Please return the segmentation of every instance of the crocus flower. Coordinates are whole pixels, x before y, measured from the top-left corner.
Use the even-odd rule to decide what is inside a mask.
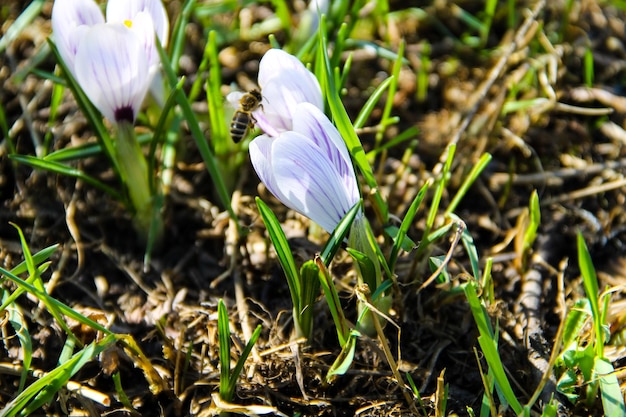
[[[293,121],[297,104],[309,102],[322,111],[324,106],[322,94],[319,83],[315,77],[302,63],[299,59],[279,49],[271,49],[265,53],[259,64],[258,82],[263,96],[262,107],[253,112],[256,123],[266,134],[275,137],[285,131],[293,130]],[[238,102],[244,93],[238,92],[228,94],[227,99],[234,107],[238,107]]]
[[[148,57],[142,40],[130,29],[124,24],[103,23],[92,27],[86,31],[84,38],[78,46],[75,58],[75,75],[77,80],[90,100],[106,118],[117,123],[124,121],[133,123],[148,90],[150,83],[150,78],[148,74]],[[147,20],[144,24],[149,25],[151,21]]]
[[[140,38],[148,58],[149,69],[152,77],[156,73],[159,65],[159,58],[154,40],[155,32],[162,44],[166,45],[169,31],[169,24],[166,12],[161,0],[112,0],[107,3],[106,17],[107,23],[117,23],[126,25]],[[84,40],[86,31],[95,26],[104,23],[105,19],[98,5],[92,0],[55,0],[52,12],[53,35],[62,58],[72,73],[76,73],[75,57],[80,43]]]
[[[292,130],[280,132],[275,138],[265,134],[254,139],[250,144],[249,150],[252,164],[261,180],[275,197],[287,206],[311,219],[327,231],[332,232],[343,217],[360,199],[358,187],[354,171],[346,145],[337,130],[319,108],[310,103],[303,102],[295,105],[292,110],[294,115]]]

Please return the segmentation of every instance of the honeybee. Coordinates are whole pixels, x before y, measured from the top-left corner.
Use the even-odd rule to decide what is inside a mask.
[[[230,127],[230,131],[232,139],[237,144],[245,135],[248,130],[253,127],[256,121],[251,113],[257,109],[257,108],[262,107],[261,100],[262,102],[262,96],[260,90],[254,89],[243,95],[239,102],[239,108],[234,112]]]

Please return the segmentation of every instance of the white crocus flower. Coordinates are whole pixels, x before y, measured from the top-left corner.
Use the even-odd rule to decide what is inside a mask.
[[[306,68],[299,59],[279,49],[271,49],[265,53],[259,64],[258,82],[263,96],[262,107],[253,112],[257,126],[267,134],[274,137],[285,131],[292,130],[296,106],[300,103],[310,103],[322,111],[324,104],[320,84],[313,74]],[[238,102],[244,93],[238,92],[228,94],[227,99],[234,107],[238,107]]]
[[[292,130],[279,133],[277,137],[262,135],[251,141],[249,149],[252,163],[261,180],[267,187],[283,204],[308,217],[329,232],[333,231],[344,216],[360,199],[358,187],[354,171],[346,145],[337,130],[319,108],[307,102],[294,105],[292,110],[294,115]]]
[[[74,68],[74,59],[79,44],[83,38],[85,32],[90,27],[99,24],[104,23],[104,17],[98,5],[92,0],[56,0],[53,7],[51,19],[55,43],[64,62],[73,74]]]
[[[75,58],[75,68],[76,78],[90,100],[106,118],[117,123],[124,121],[133,123],[148,90],[150,82],[146,49],[142,41],[133,31],[123,24],[106,23],[93,26],[85,34],[78,47]]]

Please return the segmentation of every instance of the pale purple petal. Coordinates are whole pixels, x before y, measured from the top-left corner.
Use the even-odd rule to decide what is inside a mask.
[[[105,117],[114,122],[124,119],[135,118],[148,89],[150,82],[147,57],[141,41],[129,28],[122,24],[100,24],[91,28],[85,35],[78,48],[75,59],[77,80],[89,98]]]
[[[104,23],[104,17],[98,5],[93,0],[56,0],[53,5],[52,14],[51,18],[53,31],[53,37],[60,54],[62,58],[71,71],[74,71],[74,59],[79,43],[82,39],[84,32],[86,28],[98,24]]]
[[[275,136],[272,131],[280,132],[292,129],[293,119],[293,113],[296,105],[303,102],[308,102],[323,110],[323,100],[319,83],[313,74],[305,68],[303,64],[295,57],[281,50],[271,48],[261,60],[259,69],[258,82],[264,98],[262,109],[258,109],[254,114],[255,118],[259,121],[258,126],[266,132]]]
[[[309,103],[302,103],[296,106],[295,112],[298,116],[294,118],[294,125],[293,130],[311,139],[327,157],[343,180],[346,192],[354,198],[358,198],[359,194],[358,187],[355,180],[355,173],[346,144],[336,128],[322,111]]]
[[[264,55],[259,65],[258,82],[262,89],[268,84],[271,79],[275,78],[279,79],[285,76],[285,73],[295,74],[294,77],[300,79],[300,89],[307,91],[307,96],[319,96],[319,103],[322,103],[321,90],[319,83],[315,77],[302,63],[298,58],[284,51],[277,49],[270,49]],[[318,104],[318,101],[312,104]]]
[[[265,184],[269,191],[282,201],[282,196],[283,197],[275,180],[273,170],[271,159],[271,150],[274,139],[269,137],[268,135],[260,135],[250,142],[249,148],[250,160],[260,180]]]
[[[166,46],[168,41],[169,31],[169,22],[167,14],[163,4],[161,0],[109,0],[107,4],[106,14],[108,22],[114,22],[123,23],[126,21],[134,21],[136,16],[141,12],[148,13],[153,23],[154,29],[162,45]]]
[[[331,162],[315,143],[301,134],[293,132],[284,132],[276,139],[263,134],[251,142],[249,150],[252,163],[259,177],[271,193],[287,206],[308,217],[331,233],[347,212],[359,199],[359,195],[349,192],[345,187],[344,180]],[[353,177],[353,181],[356,188],[356,181]]]

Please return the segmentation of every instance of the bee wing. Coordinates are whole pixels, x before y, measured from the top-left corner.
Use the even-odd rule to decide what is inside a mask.
[[[246,94],[240,91],[235,91],[230,93],[226,96],[226,100],[230,103],[232,107],[236,109],[240,107],[239,106],[240,99]]]

